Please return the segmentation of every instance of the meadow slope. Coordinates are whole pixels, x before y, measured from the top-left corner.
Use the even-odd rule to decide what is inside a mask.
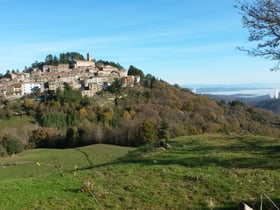
[[[100,144],[81,148],[60,150],[54,149],[45,149],[29,150],[16,156],[0,159],[0,209],[121,209],[237,209],[237,204],[242,201],[259,210],[262,197],[263,209],[273,208],[273,204],[266,198],[268,197],[274,201],[276,205],[280,206],[280,139],[257,136],[213,135],[200,135],[170,139],[170,149],[154,148],[150,146],[145,146],[137,149]]]

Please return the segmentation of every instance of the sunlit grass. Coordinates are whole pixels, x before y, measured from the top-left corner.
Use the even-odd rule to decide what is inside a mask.
[[[32,150],[11,158],[0,159],[1,163],[19,161],[34,161],[33,165],[12,166],[0,169],[0,209],[236,209],[239,202],[245,202],[256,209],[260,209],[261,195],[266,194],[279,206],[280,184],[280,156],[279,152],[280,144],[279,139],[262,137],[246,136],[200,135],[173,139],[169,141],[171,148],[166,150],[149,147],[144,147],[136,149],[106,145],[96,145],[77,149],[55,150]],[[56,165],[61,165],[62,169],[48,166],[37,166],[35,161]],[[92,189],[86,192],[79,192],[86,182],[92,184]],[[262,202],[265,210],[273,205],[265,198]],[[30,171],[26,173],[25,167]]]

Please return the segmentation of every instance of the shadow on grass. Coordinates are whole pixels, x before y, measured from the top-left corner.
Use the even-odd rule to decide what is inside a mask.
[[[233,139],[228,138],[228,141],[223,140],[221,144],[218,139],[214,143],[210,141],[190,141],[186,143],[181,141],[173,142],[173,146],[170,151],[166,152],[164,155],[159,157],[159,163],[166,164],[177,164],[190,167],[213,166],[217,166],[227,168],[254,168],[275,170],[276,169],[280,169],[280,143],[279,139],[268,141],[261,138],[234,137]]]
[[[215,166],[225,168],[239,168],[262,169],[271,170],[280,169],[279,152],[280,147],[278,142],[270,144],[269,142],[258,141],[254,142],[246,139],[240,139],[240,140],[231,142],[231,143],[222,145],[216,144],[208,144],[204,142],[172,142],[170,149],[156,149],[151,146],[142,147],[132,151],[123,157],[108,163],[97,165],[91,165],[77,170],[84,170],[97,168],[105,166],[128,164],[136,164],[141,166],[166,165],[178,165],[191,168],[198,168],[210,166]],[[246,200],[242,201],[254,209],[260,209],[261,204],[262,202],[263,209],[277,209],[271,202],[266,199],[263,200],[256,198],[256,200]],[[230,202],[223,205],[214,208],[220,210],[238,209],[238,204]],[[271,198],[276,205],[280,204],[280,198]]]
[[[118,159],[112,162],[98,165],[93,165],[84,152],[80,151],[85,155],[89,162],[89,166],[78,169],[83,170],[109,165],[134,163],[132,164],[153,165],[156,163],[158,165],[174,165],[174,164],[192,168],[197,167],[214,166],[226,168],[239,168],[262,169],[266,169],[271,170],[280,169],[280,145],[269,145],[265,142],[261,141],[252,142],[252,141],[239,140],[225,145],[209,145],[197,142],[188,142],[184,144],[181,142],[173,142],[170,149],[164,150],[161,151],[150,146],[142,147],[129,153],[125,156]]]
[[[215,139],[215,144],[211,144],[211,140],[210,139],[210,144],[206,144],[208,143],[204,141],[192,141],[187,143],[183,142],[174,142],[174,145],[176,149],[174,151],[178,153],[194,152],[196,153],[201,152],[206,153],[211,151],[218,152],[244,153],[248,153],[266,155],[273,155],[271,154],[279,155],[280,149],[280,141],[279,139],[272,141],[267,141],[262,139],[258,139],[242,137],[231,137],[233,138],[228,138],[228,141],[226,141],[226,145],[221,145],[219,142],[219,139]],[[225,144],[225,140],[222,140],[223,142]]]
[[[91,167],[92,165],[93,167],[93,163],[90,159],[87,153],[78,148],[75,149],[75,150],[81,153],[82,153],[82,154],[86,159]]]

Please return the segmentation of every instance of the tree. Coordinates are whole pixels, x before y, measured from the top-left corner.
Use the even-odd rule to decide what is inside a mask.
[[[64,89],[63,93],[60,89],[57,93],[57,97],[58,101],[59,101],[63,104],[68,103],[72,106],[74,106],[76,107],[80,105],[79,103],[82,101],[82,96],[80,91],[78,90],[73,89],[68,83],[64,83]]]
[[[0,144],[0,157],[5,157],[7,155],[7,151],[5,147],[4,146]]]
[[[68,57],[66,53],[62,53],[59,55],[59,59],[60,63],[66,64],[70,64],[69,63]]]
[[[104,125],[109,127],[110,124],[113,119],[114,113],[115,112],[111,109],[108,110],[103,113],[103,121]]]
[[[236,0],[237,2],[236,8],[239,10],[242,16],[243,24],[244,28],[247,28],[249,32],[249,36],[248,41],[256,43],[256,46],[249,49],[243,47],[239,47],[240,50],[245,51],[248,55],[253,56],[259,56],[268,59],[277,61],[277,64],[270,70],[279,70],[280,66],[280,10],[280,0],[256,0],[252,1],[242,0]]]
[[[155,77],[150,74],[147,74],[145,78],[145,87],[152,88],[153,88],[153,85],[156,80]]]
[[[148,119],[144,119],[141,126],[139,130],[139,136],[142,144],[155,143],[158,139],[158,130],[156,125],[152,120]]]
[[[130,65],[128,71],[128,75],[138,76],[136,75],[140,76],[140,77],[142,80],[145,76],[142,70],[141,70],[137,68],[132,65]]]
[[[120,69],[124,69],[125,68],[118,63],[116,63],[112,61],[99,60],[96,62],[97,66],[100,65],[109,65],[115,67],[120,70]]]
[[[116,79],[108,88],[108,92],[109,91],[114,94],[118,94],[120,91],[122,87],[122,81],[120,79]]]
[[[167,121],[166,120],[162,120],[164,121],[161,121],[160,126],[159,124],[158,135],[159,139],[164,140],[168,140],[170,138],[169,125]]]
[[[57,56],[54,56],[52,65],[58,65],[59,64],[59,60],[58,60]]]
[[[54,60],[54,58],[52,54],[50,54],[46,56],[45,60],[45,64],[48,65],[52,65]]]
[[[45,63],[43,62],[39,62],[36,60],[35,62],[31,64],[32,69],[33,68],[37,68],[42,69]]]
[[[22,105],[24,109],[27,113],[29,115],[35,114],[34,113],[34,104],[35,104],[33,99],[27,98],[25,98]]]

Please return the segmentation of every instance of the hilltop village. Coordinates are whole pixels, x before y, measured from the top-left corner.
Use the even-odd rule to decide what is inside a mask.
[[[74,60],[73,65],[66,64],[50,65],[44,65],[42,69],[37,68],[33,68],[28,72],[15,72],[7,74],[6,76],[0,79],[0,97],[7,99],[21,98],[21,97],[38,91],[42,92],[47,91],[55,91],[59,88],[63,90],[64,86],[64,83],[68,83],[73,89],[81,90],[82,95],[90,97],[94,96],[99,91],[109,86],[114,81],[117,79],[121,79],[123,87],[130,87],[140,82],[140,77],[136,76],[128,76],[126,70],[118,68],[114,66],[96,62],[92,60],[90,53],[87,53],[87,60]]]

